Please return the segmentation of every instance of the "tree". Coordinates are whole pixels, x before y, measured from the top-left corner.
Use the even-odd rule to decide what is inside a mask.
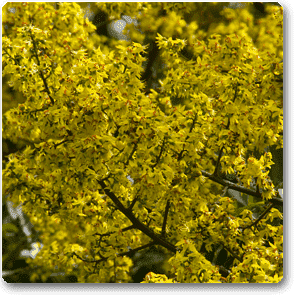
[[[3,172],[3,193],[14,205],[20,205],[38,233],[43,246],[36,258],[26,260],[33,267],[30,281],[45,280],[54,272],[64,272],[77,277],[78,282],[129,282],[133,254],[151,247],[164,251],[169,258],[166,264],[166,274],[147,273],[143,282],[203,282],[236,283],[279,282],[283,276],[283,245],[282,200],[270,172],[273,164],[271,149],[283,149],[283,69],[282,6],[265,4],[262,17],[255,18],[255,8],[250,2],[239,8],[231,8],[220,3],[100,3],[96,6],[112,20],[127,15],[137,19],[137,25],[133,23],[127,27],[131,41],[122,41],[95,34],[96,28],[85,16],[77,3],[8,3],[3,9],[3,74],[11,88],[23,94],[25,101],[3,114],[3,137],[16,144],[26,141],[26,147],[7,156]]]

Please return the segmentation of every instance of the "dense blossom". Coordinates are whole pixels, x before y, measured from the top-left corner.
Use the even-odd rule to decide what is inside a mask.
[[[39,232],[43,247],[34,260],[28,259],[33,266],[40,266],[30,279],[45,278],[58,271],[76,274],[79,282],[130,282],[131,253],[148,245],[158,245],[170,255],[168,275],[149,273],[144,282],[266,283],[279,282],[283,275],[283,223],[273,221],[282,219],[282,214],[276,207],[284,204],[268,174],[273,162],[269,146],[283,147],[283,92],[282,7],[268,5],[267,16],[255,24],[251,13],[245,7],[238,11],[227,7],[222,12],[225,22],[211,25],[207,30],[198,29],[199,24],[193,19],[188,25],[182,16],[194,10],[196,3],[97,3],[98,7],[116,18],[122,13],[136,18],[139,23],[139,31],[134,24],[128,25],[131,41],[113,42],[109,50],[100,44],[93,24],[86,19],[77,3],[60,3],[58,8],[51,3],[8,3],[3,9],[3,76],[9,76],[9,85],[23,94],[25,102],[7,111],[3,117],[3,136],[15,141],[26,140],[30,143],[24,151],[11,154],[3,172],[3,192],[17,205],[22,204],[22,209]],[[148,33],[155,38],[161,54],[163,76],[159,81],[160,87],[145,94],[145,83],[140,80],[146,58],[147,46],[141,42]],[[222,248],[233,261],[225,266],[218,266],[214,258],[210,259],[206,254]],[[237,201],[226,194],[228,187],[249,196],[248,205],[241,208]],[[188,60],[180,54],[185,47],[192,50],[195,59]],[[181,98],[183,103],[175,106],[172,101],[174,96]],[[260,215],[254,216],[253,206],[260,206]],[[226,175],[235,175],[236,183],[227,180]],[[163,7],[167,14],[159,14]]]

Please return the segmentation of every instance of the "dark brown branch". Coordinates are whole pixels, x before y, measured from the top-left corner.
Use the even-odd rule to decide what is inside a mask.
[[[219,153],[218,160],[217,158],[217,163],[213,174],[214,176],[218,176],[219,169],[220,159],[221,159],[224,147],[224,145],[223,145]]]
[[[49,97],[53,106],[54,102],[54,101],[51,95],[50,96],[50,91],[48,87],[48,85],[44,76],[41,70],[40,69],[39,74],[43,82],[45,89],[45,90]],[[33,48],[34,54],[36,58],[38,66],[41,66],[40,63],[38,55],[36,46],[36,42],[31,31],[30,30],[30,34],[33,44]]]
[[[160,160],[164,149],[165,141],[166,138],[164,136],[163,142],[161,147],[160,152],[157,158],[156,159],[155,165],[154,163],[152,166],[152,170],[156,167]]]
[[[54,144],[54,147],[55,149],[60,145],[67,142],[69,140],[66,139],[56,144]]]
[[[107,260],[107,258],[103,257],[101,259],[97,260],[87,260],[82,258],[74,252],[71,254],[74,255],[79,259],[85,262],[92,263],[97,263]]]
[[[256,188],[256,192],[259,193],[259,187],[257,183],[257,177],[255,180]]]
[[[115,230],[115,232],[111,232],[103,234],[97,233],[93,234],[96,235],[100,236],[100,238],[107,236],[110,236],[112,234],[117,233]],[[122,229],[120,229],[121,232],[125,232],[135,228],[133,225],[131,225]]]
[[[202,173],[202,175],[209,178],[211,180],[229,188],[243,193],[246,194],[251,195],[258,198],[263,199],[261,194],[256,191],[244,187],[231,182],[223,179],[219,177],[209,173],[205,171],[201,171],[201,174],[200,174],[195,175],[195,177],[201,176]],[[283,206],[283,199],[279,197],[273,197],[273,198],[266,200],[269,201],[271,203],[278,205]]]
[[[190,134],[195,126],[197,119],[198,116],[197,113],[196,113],[191,126],[189,132]],[[182,158],[184,151],[187,151],[184,148],[183,146],[183,148],[180,153],[179,152],[178,159],[176,160],[180,161]],[[189,135],[187,135],[185,139],[185,143],[189,137]]]
[[[129,256],[132,255],[136,252],[147,248],[153,246],[151,245],[155,245],[155,242],[151,242],[149,243],[144,245],[133,249],[131,249],[128,251],[116,254],[119,256],[127,256],[125,255]]]
[[[222,243],[223,246],[225,250],[229,252],[233,257],[237,259],[241,262],[243,261],[243,259],[234,253],[231,249],[227,247]]]
[[[237,96],[238,86],[240,85],[236,84],[234,97],[233,98],[232,102],[235,102]],[[229,122],[227,126],[228,126],[229,129]]]
[[[274,206],[276,204],[272,203],[262,214],[262,215],[251,224],[241,229],[244,229],[242,230],[249,228],[253,227],[251,226],[256,226],[265,216]]]
[[[126,162],[125,161],[125,166],[127,166],[129,162],[132,158],[134,154],[137,149],[137,146],[139,142],[140,138],[139,136],[138,140],[134,143],[134,145],[133,149],[128,158]]]
[[[160,245],[164,247],[170,251],[174,253],[176,253],[176,247],[172,244],[170,243],[162,237],[156,234],[149,228],[135,217],[135,215],[129,209],[125,208],[118,198],[110,189],[105,183],[102,179],[101,181],[98,181],[98,182],[105,193],[113,202],[116,206],[132,223],[135,228],[139,230],[152,239],[155,243]]]
[[[164,236],[165,236],[166,228],[168,214],[170,206],[170,200],[167,200],[167,203],[165,209],[164,217],[163,222],[161,235]]]
[[[149,44],[148,51],[148,59],[146,65],[146,67],[142,75],[141,76],[141,81],[145,81],[149,80],[152,74],[152,67],[156,58],[157,57],[159,53],[159,49],[157,44],[155,41],[151,41]]]
[[[133,208],[135,204],[139,198],[137,195],[136,195],[134,199],[132,201],[129,207],[128,206],[128,210],[132,211]]]
[[[229,269],[228,271],[224,266],[218,266],[219,270],[219,272],[222,276],[222,277],[226,278],[230,273]]]
[[[190,127],[189,133],[191,133],[195,126],[197,119],[198,116],[197,113],[196,113],[192,123],[191,128]]]

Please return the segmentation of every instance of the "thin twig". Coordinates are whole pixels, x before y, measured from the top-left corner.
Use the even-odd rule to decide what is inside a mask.
[[[166,232],[166,227],[168,214],[170,206],[170,200],[167,200],[167,203],[165,209],[164,217],[163,222],[161,235],[164,236]]]
[[[251,226],[256,226],[264,217],[274,206],[276,204],[272,203],[262,214],[262,215],[251,224],[247,226],[242,228],[243,230],[249,228],[253,227]]]

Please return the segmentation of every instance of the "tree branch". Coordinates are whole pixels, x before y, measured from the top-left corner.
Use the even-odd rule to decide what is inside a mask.
[[[149,228],[135,217],[133,213],[129,209],[125,208],[118,198],[110,189],[105,183],[102,179],[101,181],[98,181],[98,182],[105,193],[113,202],[116,206],[132,223],[135,228],[141,231],[146,235],[152,239],[155,243],[160,245],[164,247],[170,251],[174,253],[176,253],[176,247],[172,244],[167,241],[162,237],[156,234]]]
[[[116,254],[119,256],[126,256],[124,255],[130,256],[134,254],[136,252],[152,246],[153,245],[157,244],[155,242],[151,242],[149,243],[144,245],[133,249],[131,249],[128,251]]]
[[[164,137],[162,146],[161,147],[159,155],[156,159],[156,160],[155,164],[152,165],[152,170],[156,167],[160,160],[164,149],[165,141],[166,138]]]
[[[170,206],[170,200],[167,200],[167,203],[165,209],[164,217],[163,222],[161,235],[164,236],[165,236],[166,228],[168,214]]]
[[[247,226],[242,228],[243,230],[249,228],[253,227],[251,226],[256,226],[263,218],[275,205],[273,202],[262,214],[262,215],[251,224]]]
[[[41,70],[40,69],[39,74],[44,84],[45,90],[49,97],[53,106],[54,102],[54,101],[51,95],[50,96],[50,91],[47,84],[46,80]],[[36,47],[36,42],[30,29],[30,34],[33,44],[33,49],[35,57],[36,57],[38,66],[40,66],[40,63]]]
[[[197,113],[196,113],[191,126],[189,132],[190,134],[195,126],[197,119],[197,115],[198,117]],[[176,160],[180,161],[182,158],[184,151],[187,151],[184,148],[183,146],[183,148],[180,153],[179,152],[178,159]],[[189,135],[187,135],[185,139],[185,143],[189,137]]]
[[[235,184],[229,181],[223,179],[219,177],[209,173],[205,171],[201,171],[202,175],[209,178],[211,180],[229,188],[243,193],[246,194],[251,195],[258,198],[263,199],[261,194],[258,192],[251,189],[246,188],[242,186]],[[283,206],[283,199],[279,197],[273,197],[273,198],[266,200],[269,201],[271,203],[278,205]],[[201,176],[201,174],[197,174],[195,177]]]
[[[128,158],[126,162],[125,161],[125,165],[126,167],[133,156],[136,150],[137,150],[137,146],[139,142],[140,138],[140,136],[137,141],[136,140],[136,144],[135,142],[134,145],[133,149]]]
[[[223,151],[224,147],[224,145],[223,145],[219,153],[218,160],[217,158],[217,163],[213,174],[214,176],[218,176],[218,173],[220,161]]]
[[[132,201],[129,207],[128,206],[128,210],[132,211],[132,209],[134,206],[136,202],[136,201],[140,198],[136,195],[134,199]]]

